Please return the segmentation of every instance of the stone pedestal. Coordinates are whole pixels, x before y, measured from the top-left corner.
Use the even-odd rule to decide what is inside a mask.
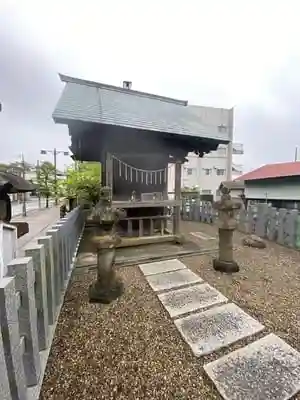
[[[234,261],[233,254],[233,233],[236,228],[237,224],[235,217],[235,213],[241,206],[241,204],[232,200],[231,198],[229,189],[223,186],[222,191],[222,196],[220,201],[214,203],[214,208],[218,210],[219,216],[218,222],[219,234],[219,253],[218,258],[213,260],[213,268],[218,271],[227,273],[231,273],[238,272],[239,268],[238,264]]]

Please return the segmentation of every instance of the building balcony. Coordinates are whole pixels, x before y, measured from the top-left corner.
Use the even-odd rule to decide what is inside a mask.
[[[242,143],[233,143],[233,155],[242,155],[244,154],[244,150],[243,145]]]
[[[240,164],[234,164],[233,162],[232,167],[232,172],[235,174],[243,174],[243,166]]]

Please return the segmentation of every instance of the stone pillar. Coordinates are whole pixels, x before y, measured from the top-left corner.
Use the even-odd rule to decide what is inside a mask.
[[[35,297],[37,312],[37,326],[38,334],[39,350],[45,350],[48,346],[48,329],[49,325],[48,320],[47,288],[47,283],[45,263],[45,250],[43,244],[37,244],[33,243],[28,246],[25,250],[25,256],[32,258],[35,275]]]
[[[25,257],[15,259],[8,264],[8,275],[15,277],[16,290],[20,292],[19,324],[20,335],[24,337],[25,350],[23,356],[24,367],[27,385],[28,386],[36,385],[38,383],[41,372],[37,326],[37,312],[34,293],[35,281],[35,277],[32,258]]]
[[[11,277],[7,277],[0,279],[0,324],[1,336],[3,345],[1,354],[1,343],[0,346],[0,359],[4,357],[5,368],[2,369],[3,362],[1,363],[0,374],[0,379],[1,383],[0,387],[3,392],[0,392],[1,398],[10,399],[27,400],[27,392],[26,381],[23,363],[23,347],[20,338],[20,332],[18,316],[18,309],[20,305],[20,300],[19,293],[16,293],[15,288],[15,278]],[[5,397],[3,394],[6,390],[5,371],[7,375],[9,383],[10,396]]]
[[[61,222],[56,224],[51,228],[56,229],[58,229],[59,243],[59,253],[61,273],[61,284],[62,289],[64,289],[66,281],[68,274],[67,258],[66,253],[66,245],[67,239],[69,232],[68,233],[66,229],[66,225],[62,220]]]
[[[46,234],[52,237],[53,251],[54,271],[54,275],[55,283],[54,281],[55,296],[56,306],[59,306],[61,302],[61,291],[63,287],[62,278],[62,271],[60,259],[59,248],[59,230],[57,229],[50,229],[50,230],[46,232]]]
[[[0,378],[0,395],[2,399],[11,399],[12,397],[10,389],[8,374],[5,357],[4,346],[2,334],[1,329],[0,331],[0,369],[1,373]],[[1,325],[3,321],[0,321]],[[0,309],[1,311],[1,307],[0,305]]]
[[[213,260],[213,265],[214,269],[223,272],[231,273],[239,271],[239,267],[237,263],[233,260],[233,233],[236,228],[237,224],[235,219],[235,215],[236,211],[240,209],[242,203],[233,201],[231,198],[229,189],[227,187],[223,187],[221,190],[222,195],[221,200],[214,203],[214,207],[218,212],[219,246],[219,257]]]
[[[47,301],[48,317],[48,321],[50,325],[54,324],[56,317],[56,310],[57,310],[55,294],[55,283],[54,268],[53,249],[52,236],[43,236],[38,239],[38,243],[44,246],[45,258],[45,269],[46,281]]]

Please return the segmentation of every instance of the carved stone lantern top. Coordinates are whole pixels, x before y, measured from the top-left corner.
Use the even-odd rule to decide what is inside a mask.
[[[219,229],[232,230],[236,228],[237,224],[236,219],[236,215],[237,211],[241,208],[241,201],[236,201],[232,199],[230,193],[230,189],[225,186],[223,186],[221,190],[222,195],[221,196],[221,200],[214,202],[213,206],[218,212],[218,225]]]

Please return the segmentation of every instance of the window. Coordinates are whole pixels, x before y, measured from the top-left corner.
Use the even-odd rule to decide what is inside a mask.
[[[224,125],[222,124],[218,126],[218,131],[221,132],[227,132],[227,127]]]
[[[216,169],[216,173],[218,176],[222,176],[225,175],[225,169]]]
[[[211,173],[211,169],[204,169],[205,176],[206,175],[210,175]]]
[[[192,175],[193,173],[193,169],[191,168],[187,168],[187,175]]]
[[[213,192],[211,190],[207,189],[203,189],[202,192],[202,194],[210,194]]]

